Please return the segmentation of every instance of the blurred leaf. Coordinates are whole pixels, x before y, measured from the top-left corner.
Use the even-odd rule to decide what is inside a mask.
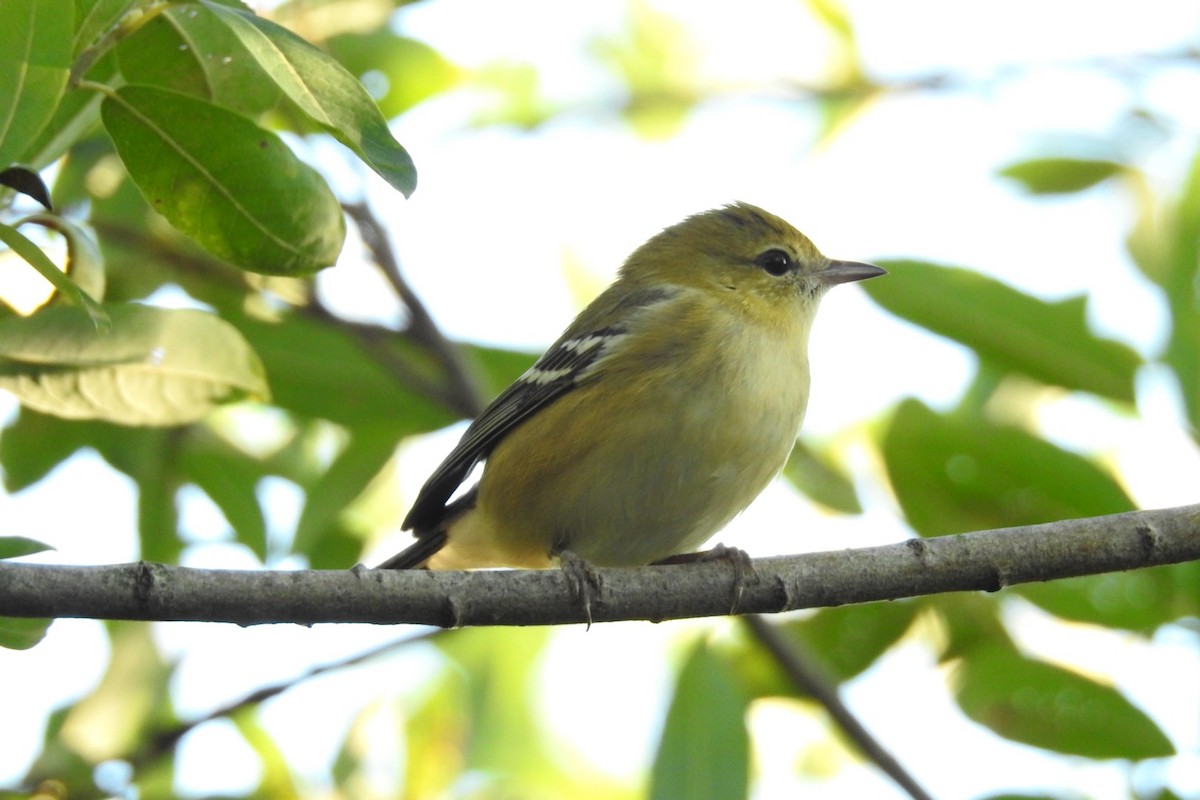
[[[478,367],[484,385],[480,388],[487,399],[495,397],[515,381],[534,364],[538,356],[530,353],[472,344],[463,344],[474,365]]]
[[[67,257],[64,266],[64,271],[78,288],[90,298],[100,301],[104,298],[106,279],[103,258],[98,246],[91,234],[77,223],[66,217],[47,213],[40,213],[27,218],[27,223],[36,224],[55,231],[63,237],[67,245]]]
[[[820,453],[798,440],[783,470],[783,476],[810,498],[832,510],[847,514],[858,514],[862,512],[853,481],[827,453]]]
[[[1006,646],[982,646],[965,654],[955,670],[956,700],[967,716],[1006,738],[1061,753],[1099,759],[1112,758],[1143,759],[1173,755],[1174,747],[1156,724],[1115,689],[1059,667],[1024,657]]]
[[[1074,578],[1041,583],[1022,584],[1011,589],[1045,610],[1062,618],[1149,634],[1168,622],[1196,615],[1198,611],[1196,591],[1189,593],[1185,590],[1200,576],[1200,565],[1192,563]]]
[[[1053,303],[1034,298],[992,279],[966,269],[940,266],[916,261],[885,261],[880,264],[892,271],[893,280],[865,282],[863,287],[872,299],[896,315],[972,348],[983,359],[1002,369],[1023,373],[1043,382],[1133,403],[1133,377],[1142,359],[1128,346],[1092,334],[1085,319],[1086,298],[1077,297]]]
[[[388,430],[361,429],[354,432],[350,440],[317,483],[308,488],[305,504],[298,523],[293,547],[296,552],[308,553],[353,501],[360,496],[393,456],[399,439]]]
[[[50,618],[21,618],[0,616],[0,648],[15,650],[24,650],[31,649],[43,640],[51,624],[54,620]],[[5,540],[0,539],[0,544]]]
[[[20,557],[37,553],[55,550],[52,546],[30,538],[19,536],[0,536],[0,560]]]
[[[920,603],[898,601],[823,609],[809,617],[782,625],[782,630],[790,637],[798,639],[807,650],[819,656],[824,665],[839,682],[855,677],[874,664],[877,659],[901,638],[911,625],[922,607]]]
[[[153,639],[150,626],[143,623],[118,622],[108,624],[111,634],[111,655],[104,676],[94,690],[73,706],[64,721],[61,733],[63,741],[95,765],[109,759],[128,757],[153,732],[178,721],[174,714],[168,689],[172,669],[162,660]]]
[[[28,161],[28,149],[52,118],[65,90],[70,66],[74,7],[71,0],[4,0],[4,23],[0,27],[0,80],[0,167],[7,167],[15,162]]]
[[[677,134],[691,110],[700,99],[699,77],[696,46],[683,26],[677,19],[644,3],[630,3],[625,28],[620,34],[595,38],[592,44],[592,52],[613,70],[627,88],[628,96],[624,110],[627,120],[639,135],[660,140]]]
[[[93,448],[114,468],[131,478],[138,486],[138,530],[144,559],[164,563],[175,563],[182,546],[177,534],[175,495],[181,482],[177,464],[181,439],[178,430],[146,427],[126,427],[95,420],[67,420],[22,408],[18,416],[0,435],[0,464],[3,468],[6,488],[13,492],[41,480],[50,470],[82,448]]]
[[[469,694],[467,684],[470,676],[464,671],[456,669],[441,669],[415,705],[398,703],[397,713],[406,721],[403,739],[405,748],[404,757],[403,785],[398,788],[398,796],[408,798],[450,797],[453,784],[464,773],[465,751],[470,732]]]
[[[0,240],[31,266],[44,278],[51,283],[63,298],[85,310],[89,326],[93,332],[106,328],[109,322],[106,312],[101,305],[53,263],[39,247],[11,226],[0,223]]]
[[[173,90],[214,102],[223,107],[252,117],[276,106],[282,97],[280,90],[243,46],[240,39],[209,9],[198,3],[188,3],[167,9],[141,28],[136,36],[124,40],[117,49],[121,72],[129,82]]]
[[[325,43],[331,53],[359,80],[378,81],[383,83],[383,92],[373,92],[383,117],[390,119],[408,110],[422,101],[454,86],[461,79],[458,69],[426,44],[394,33],[386,28],[379,28],[366,33],[346,34],[332,37]]]
[[[195,484],[216,504],[235,532],[236,540],[245,545],[264,563],[268,559],[266,521],[256,493],[258,482],[266,474],[260,462],[203,429],[192,431],[180,453],[179,466],[182,478]]]
[[[49,307],[31,317],[0,319],[0,386],[14,393],[25,404],[43,412],[76,419],[101,419],[131,425],[178,425],[199,419],[218,403],[247,397],[266,398],[268,390],[260,361],[234,328],[212,314],[191,310],[173,310],[130,304],[107,307],[113,324],[110,331],[97,334],[87,316],[73,307]]]
[[[304,796],[299,792],[287,761],[277,741],[262,727],[257,718],[257,709],[250,708],[232,716],[231,720],[257,756],[261,770],[258,787],[255,796],[280,800],[287,800]]]
[[[214,254],[250,271],[282,275],[305,275],[335,263],[345,237],[345,224],[339,203],[318,173],[304,163],[276,136],[235,113],[188,95],[147,86],[126,86],[107,96],[101,108],[103,121],[127,169],[151,205],[176,227]]]
[[[454,416],[436,402],[407,389],[344,330],[332,325],[293,315],[281,325],[244,317],[230,320],[240,329],[263,360],[271,380],[273,403],[308,417],[328,419],[351,428],[391,427],[397,437],[437,429],[454,421]],[[414,370],[420,372],[422,368],[416,348],[397,340],[392,352],[396,359],[411,362]]]
[[[923,537],[1112,514],[1134,509],[1134,504],[1112,477],[1089,461],[1016,428],[997,425],[981,418],[939,414],[910,398],[899,404],[883,437],[882,452],[892,486],[910,525]]]
[[[999,175],[1019,182],[1025,190],[1035,195],[1076,193],[1092,187],[1109,178],[1122,172],[1126,168],[1122,164],[1107,160],[1050,157],[1031,159],[1011,164],[1001,169]]]
[[[649,797],[653,800],[673,800],[677,798],[725,800],[747,797],[749,788],[749,740],[745,717],[749,701],[729,675],[728,668],[703,645],[698,645],[693,651],[680,671],[651,774]]]
[[[408,197],[416,188],[416,170],[409,155],[391,134],[381,113],[363,86],[333,58],[281,26],[250,13],[204,0],[204,5],[213,11],[235,33],[262,68],[301,110],[354,152],[392,186]]]
[[[37,172],[23,167],[8,167],[0,171],[0,185],[9,187],[35,200],[48,210],[52,207],[48,189]]]

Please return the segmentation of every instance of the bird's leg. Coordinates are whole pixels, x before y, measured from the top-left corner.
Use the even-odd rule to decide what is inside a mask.
[[[561,549],[556,552],[555,556],[571,587],[574,595],[585,611],[587,625],[589,629],[592,622],[592,609],[593,603],[599,604],[602,600],[603,580],[590,562],[569,550]]]
[[[653,565],[681,564],[721,560],[728,562],[733,569],[732,600],[730,614],[736,614],[746,585],[756,576],[751,557],[743,550],[718,543],[712,549],[700,552],[677,554],[655,561]]]

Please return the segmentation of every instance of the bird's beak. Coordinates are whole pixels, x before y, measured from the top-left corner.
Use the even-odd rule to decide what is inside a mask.
[[[886,274],[886,270],[877,266],[865,263],[833,260],[829,262],[828,266],[816,273],[815,277],[826,284],[833,285],[863,280]]]

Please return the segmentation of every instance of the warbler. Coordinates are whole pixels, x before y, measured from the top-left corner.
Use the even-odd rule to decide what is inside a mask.
[[[831,286],[886,274],[876,265],[827,259],[805,236],[782,219],[752,205],[739,202],[692,216],[658,233],[629,256],[614,283],[585,308],[546,353],[484,410],[425,484],[403,524],[418,540],[379,568],[550,567],[569,557],[597,566],[644,565],[699,548],[751,502],[780,471],[792,450],[806,409],[810,383],[807,343],[819,300]],[[486,462],[479,483],[457,499],[450,500],[480,460]]]

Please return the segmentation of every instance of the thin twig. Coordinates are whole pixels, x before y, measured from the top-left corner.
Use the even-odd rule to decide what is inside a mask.
[[[422,302],[404,278],[386,230],[366,203],[344,204],[345,211],[354,221],[364,242],[387,280],[410,313],[407,332],[411,339],[425,346],[443,366],[455,409],[470,417],[476,416],[483,410],[484,400],[460,347],[446,338]]]
[[[772,655],[799,690],[809,695],[825,709],[833,720],[869,760],[873,762],[915,800],[933,800],[930,796],[889,752],[869,732],[842,701],[835,685],[826,677],[815,656],[795,640],[786,638],[764,618],[758,615],[748,615],[744,619],[749,629]]]

